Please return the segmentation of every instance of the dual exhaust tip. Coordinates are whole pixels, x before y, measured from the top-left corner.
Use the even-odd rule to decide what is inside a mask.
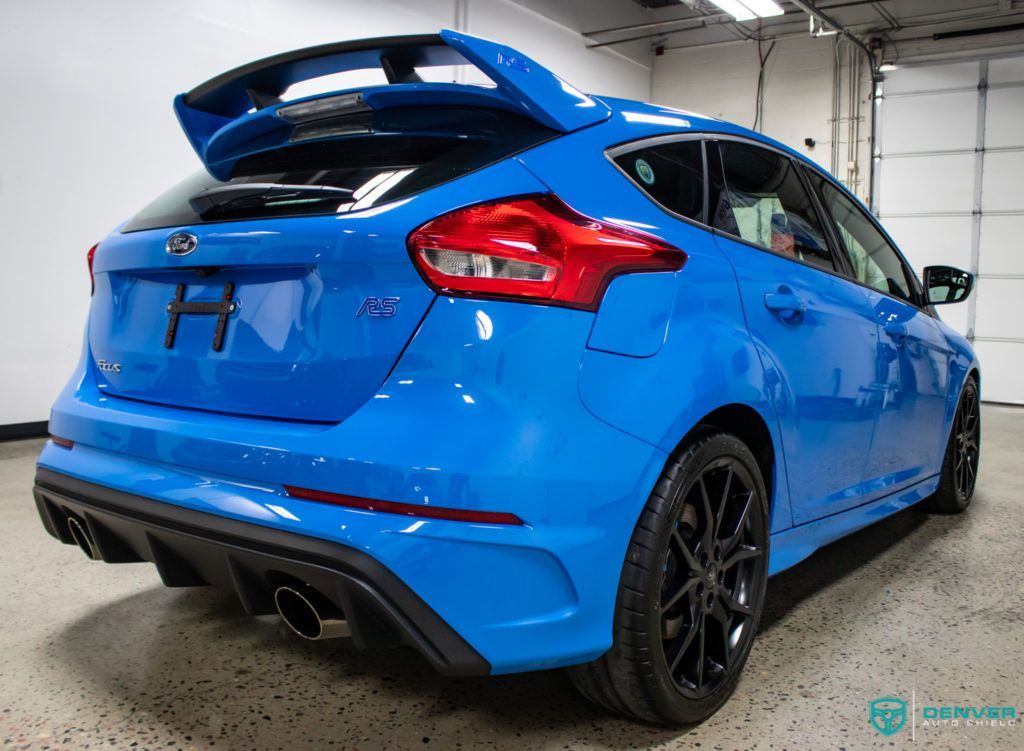
[[[320,592],[307,585],[279,586],[274,592],[274,601],[277,612],[289,628],[301,637],[312,641],[352,636],[350,627],[342,611]],[[101,557],[87,525],[75,516],[68,516],[67,529],[74,542],[89,559],[98,561]]]

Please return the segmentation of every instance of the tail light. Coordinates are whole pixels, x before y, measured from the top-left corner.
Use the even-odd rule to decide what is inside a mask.
[[[644,233],[580,215],[551,193],[487,202],[452,211],[422,225],[409,235],[408,246],[414,261],[431,286],[441,292],[469,296],[525,299],[557,305],[592,310],[596,309],[610,280],[620,274],[634,272],[675,271],[683,267],[687,257],[682,250]]]
[[[98,243],[89,249],[87,256],[87,260],[90,278],[91,289],[90,290],[90,295],[93,295],[95,290],[95,283],[93,271],[94,259],[95,254],[98,247]]]

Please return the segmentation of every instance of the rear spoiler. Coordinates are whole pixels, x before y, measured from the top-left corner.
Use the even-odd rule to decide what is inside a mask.
[[[280,97],[292,84],[331,74],[353,70],[382,69],[388,81],[386,89],[403,88],[417,91],[420,102],[429,102],[432,90],[442,95],[437,103],[452,101],[452,88],[477,91],[471,98],[487,94],[494,104],[531,118],[545,126],[561,132],[570,132],[608,119],[611,111],[602,103],[587,96],[523,54],[506,46],[451,30],[443,30],[438,34],[378,38],[326,44],[276,55],[232,69],[175,98],[175,112],[193,148],[213,175],[222,179],[226,178],[224,162],[239,146],[289,123],[272,115],[281,103]],[[471,64],[496,84],[496,89],[423,83],[416,73],[415,68]],[[366,109],[373,109],[373,99],[359,96],[356,101]]]

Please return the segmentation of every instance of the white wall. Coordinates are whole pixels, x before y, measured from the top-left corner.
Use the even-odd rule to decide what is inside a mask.
[[[779,40],[766,66],[762,132],[792,147],[826,169],[830,169],[832,142],[832,86],[833,42],[831,37],[806,37]],[[759,66],[757,46],[749,41],[668,51],[653,60],[652,101],[678,107],[753,127]],[[861,105],[860,149],[856,185],[848,185],[862,199],[867,197],[868,181],[870,124],[867,79],[864,75],[857,92]],[[837,176],[846,182],[847,129],[844,121],[838,147],[842,156]],[[817,145],[811,150],[804,145],[804,138],[813,138]],[[848,116],[844,90],[842,118]],[[844,85],[849,81],[842,66]]]
[[[85,250],[161,190],[199,166],[170,109],[173,96],[228,68],[281,51],[337,40],[387,35],[437,32],[440,27],[457,27],[516,46],[584,90],[646,99],[651,75],[645,66],[612,51],[587,51],[577,31],[543,18],[544,0],[530,0],[531,11],[507,0],[150,0],[3,0],[0,4],[0,84],[5,103],[0,121],[0,222],[6,237],[0,297],[0,425],[42,420],[77,360],[88,302]]]

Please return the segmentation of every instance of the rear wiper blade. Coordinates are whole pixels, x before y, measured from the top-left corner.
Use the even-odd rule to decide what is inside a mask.
[[[230,204],[249,199],[271,198],[282,199],[303,197],[307,199],[348,198],[354,192],[350,189],[327,185],[293,185],[274,183],[236,183],[205,189],[190,198],[189,203],[192,209],[201,216],[213,210],[225,208]]]

